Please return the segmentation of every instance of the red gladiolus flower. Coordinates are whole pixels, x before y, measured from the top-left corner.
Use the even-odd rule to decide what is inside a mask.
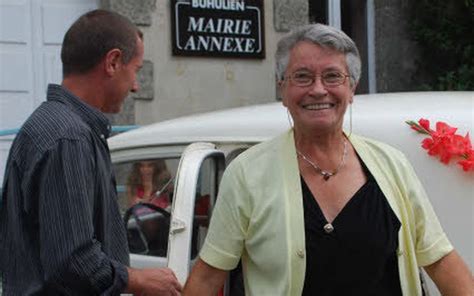
[[[457,128],[449,126],[446,122],[436,122],[436,130],[430,130],[430,121],[422,118],[418,122],[410,121],[405,122],[411,126],[411,128],[420,133],[426,134],[430,136],[422,141],[422,147],[432,156],[439,156],[440,161],[448,165],[452,158],[462,158],[464,159],[457,162],[461,165],[464,171],[474,170],[474,153],[472,149],[472,145],[468,133],[464,137],[456,134]]]

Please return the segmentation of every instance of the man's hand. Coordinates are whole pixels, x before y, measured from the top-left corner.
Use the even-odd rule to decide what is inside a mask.
[[[137,296],[152,295],[162,296],[175,295],[181,295],[182,287],[172,270],[168,268],[152,269],[140,269],[128,268],[129,279],[127,288],[125,292],[127,293],[131,293]]]

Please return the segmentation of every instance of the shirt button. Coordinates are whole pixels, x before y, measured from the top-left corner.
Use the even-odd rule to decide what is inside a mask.
[[[300,249],[301,250],[299,250],[296,252],[298,256],[298,257],[303,258],[304,258],[305,254],[304,256],[304,251]]]
[[[400,256],[401,256],[405,253],[403,251],[399,249],[398,251],[397,249],[397,255]]]
[[[105,138],[104,134],[101,134],[100,137],[101,139],[105,139]]]

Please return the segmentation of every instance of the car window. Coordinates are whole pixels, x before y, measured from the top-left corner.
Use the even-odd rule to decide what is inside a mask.
[[[199,173],[198,182],[196,188],[196,194],[194,207],[193,228],[191,251],[191,260],[195,259],[200,250],[206,236],[213,206],[216,198],[217,186],[215,163],[212,158],[206,158],[202,164]]]
[[[117,185],[118,199],[120,208],[124,222],[127,228],[127,235],[131,254],[137,254],[163,257],[167,257],[168,240],[169,228],[171,219],[170,214],[173,201],[174,189],[174,184],[179,158],[151,158],[119,163],[114,165]]]
[[[220,178],[217,167],[218,164],[213,157],[208,157],[203,162],[200,168],[196,189],[196,193],[194,213],[192,243],[191,254],[191,260],[195,259],[201,248],[206,236],[212,212],[217,196],[219,182],[218,179]],[[247,147],[241,147],[230,152],[226,158],[226,164],[230,163],[234,158],[247,149]]]

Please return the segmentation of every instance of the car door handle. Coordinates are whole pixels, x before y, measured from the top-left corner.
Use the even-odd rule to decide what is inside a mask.
[[[175,218],[173,218],[172,222],[171,220],[170,230],[170,234],[173,235],[180,232],[184,231],[186,226],[184,222],[182,220]]]

